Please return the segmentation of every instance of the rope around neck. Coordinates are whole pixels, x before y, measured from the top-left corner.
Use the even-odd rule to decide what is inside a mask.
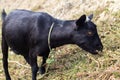
[[[48,45],[50,52],[52,50],[50,44],[50,38],[52,30],[54,26],[54,22],[53,22],[50,28],[48,35]]]

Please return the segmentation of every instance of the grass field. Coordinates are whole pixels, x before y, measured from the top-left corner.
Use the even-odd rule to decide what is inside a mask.
[[[79,48],[75,45],[68,45],[62,46],[52,50],[50,56],[48,60],[47,69],[48,69],[46,74],[41,76],[38,72],[38,77],[37,75],[38,80],[120,80],[120,10],[119,5],[120,7],[120,1],[118,0],[106,0],[102,1],[90,0],[84,0],[80,2],[80,0],[74,0],[76,1],[68,0],[44,0],[38,1],[30,0],[21,1],[23,0],[10,0],[12,1],[5,0],[1,0],[0,3],[1,4],[3,4],[0,8],[1,11],[4,7],[5,8],[7,13],[9,13],[12,9],[21,8],[27,9],[35,11],[42,11],[47,12],[57,18],[62,19],[75,19],[79,18],[82,14],[86,14],[88,15],[91,13],[95,14],[94,15],[94,20],[93,20],[97,25],[98,32],[101,38],[104,48],[103,52],[100,53],[100,55],[92,55],[85,51]],[[12,80],[30,80],[31,78],[31,70],[29,65],[27,64],[22,56],[13,54],[12,50],[11,52],[10,50],[9,59],[9,69]],[[0,80],[5,80],[5,77],[2,65],[2,54],[0,49]],[[41,60],[40,56],[38,60],[40,66]]]

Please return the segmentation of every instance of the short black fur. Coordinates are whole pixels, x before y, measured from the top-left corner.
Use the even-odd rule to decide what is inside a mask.
[[[32,80],[36,80],[36,77],[38,69],[37,60],[37,56],[42,56],[43,60],[40,69],[40,73],[43,74],[45,73],[45,64],[50,52],[48,45],[48,35],[51,25],[54,23],[50,39],[50,43],[52,48],[58,47],[65,44],[75,44],[87,51],[93,54],[97,54],[97,50],[100,51],[102,51],[103,47],[100,39],[97,32],[96,26],[91,20],[86,22],[86,15],[82,15],[79,19],[75,20],[59,20],[53,17],[46,13],[40,12],[34,12],[26,10],[15,10],[10,13],[7,16],[6,14],[4,10],[3,9],[2,16],[3,21],[2,28],[2,45],[3,61],[3,65],[6,78],[6,80],[11,80],[11,78],[8,71],[8,47],[9,47],[17,54],[18,54],[22,55],[31,67],[32,73]],[[89,17],[92,19],[92,16]]]

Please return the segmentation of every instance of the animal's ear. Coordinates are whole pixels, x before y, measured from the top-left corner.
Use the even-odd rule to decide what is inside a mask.
[[[79,26],[83,25],[85,23],[86,19],[86,15],[82,15],[76,22],[76,25]]]
[[[91,14],[87,17],[91,20],[92,20],[93,16],[93,14]]]

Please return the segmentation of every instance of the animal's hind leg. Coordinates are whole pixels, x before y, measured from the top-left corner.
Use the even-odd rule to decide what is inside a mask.
[[[4,38],[2,36],[2,48],[3,60],[3,66],[6,78],[6,80],[11,80],[8,69],[8,46]]]

